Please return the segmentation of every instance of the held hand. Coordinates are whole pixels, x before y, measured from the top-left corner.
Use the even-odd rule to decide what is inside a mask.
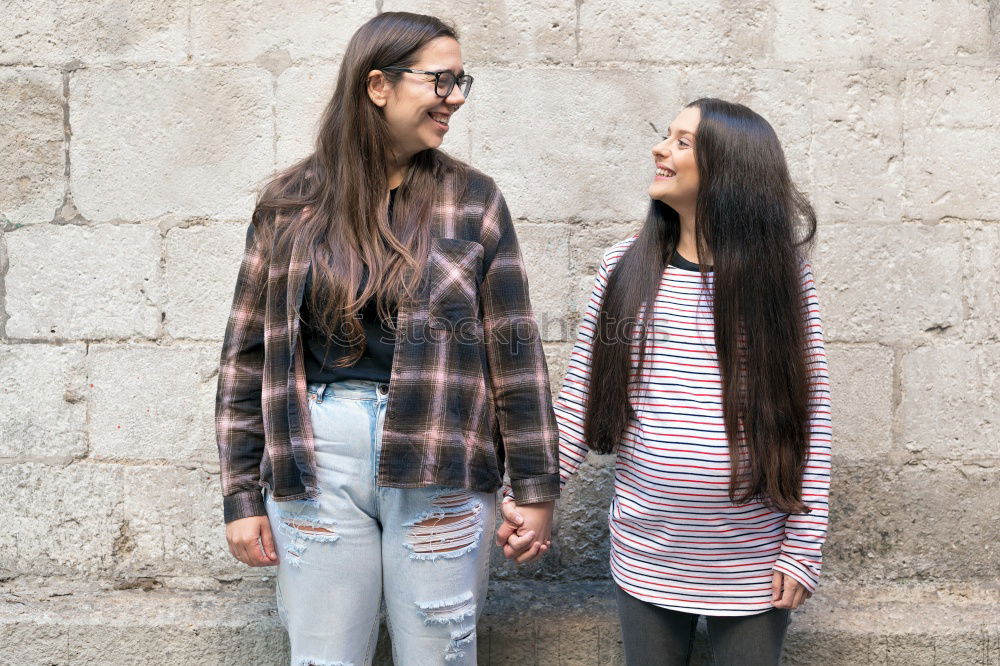
[[[496,545],[501,547],[507,542],[510,537],[516,533],[523,523],[523,518],[517,510],[515,502],[509,498],[505,498],[501,504],[501,512],[502,522],[496,531],[495,540]]]
[[[813,595],[795,579],[779,571],[775,570],[772,577],[772,602],[774,607],[793,610],[797,608],[806,600]]]
[[[231,554],[241,562],[254,567],[273,566],[278,563],[274,541],[267,516],[253,516],[229,522],[226,526],[226,536]]]
[[[502,503],[501,508],[503,522],[497,532],[497,545],[502,546],[505,556],[519,564],[535,561],[544,555],[551,545],[551,525],[554,506],[554,501],[518,506],[513,501],[507,500]]]

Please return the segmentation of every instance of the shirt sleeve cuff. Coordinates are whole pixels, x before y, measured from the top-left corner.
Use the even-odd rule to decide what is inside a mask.
[[[515,501],[519,505],[558,500],[560,489],[559,473],[553,474],[512,480],[511,485]]]
[[[793,578],[807,589],[810,593],[814,593],[818,584],[819,572],[803,562],[786,553],[782,553],[777,560],[773,568]]]
[[[224,520],[227,523],[247,517],[267,515],[262,493],[260,489],[235,492],[223,498]]]

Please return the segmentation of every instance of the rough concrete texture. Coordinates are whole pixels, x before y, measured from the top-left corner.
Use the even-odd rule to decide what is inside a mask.
[[[650,149],[659,139],[664,119],[668,122],[680,104],[678,72],[669,69],[644,72],[558,68],[483,68],[478,71],[484,83],[476,86],[472,163],[494,177],[503,189],[513,215],[539,221],[574,219],[596,220],[634,219],[645,211],[645,193],[654,170]],[[535,121],[540,109],[554,109],[546,118],[543,134]],[[520,156],[516,162],[509,159],[512,153]],[[591,192],[594,196],[581,196],[581,192]]]
[[[166,232],[164,254],[166,296],[164,310],[164,326],[167,333],[174,338],[186,338],[222,340],[227,322],[237,275],[246,239],[247,223],[234,224],[198,225],[186,228],[173,228]]]
[[[84,456],[87,452],[85,426],[86,415],[85,394],[85,345],[70,344],[65,346],[43,345],[0,345],[0,451],[0,458],[70,458]]]
[[[431,14],[448,19],[458,30],[462,45],[464,59],[470,63],[497,62],[518,64],[528,62],[564,62],[573,60],[576,50],[576,14],[579,3],[574,0],[509,0],[505,2],[477,3],[457,3],[446,0],[382,0],[382,11],[407,11]]]
[[[901,62],[945,62],[980,61],[987,54],[990,44],[989,2],[985,0],[886,0],[879,2],[864,2],[856,0],[827,0],[807,3],[796,0],[773,0],[773,48],[775,58],[790,61],[873,61],[889,65]]]
[[[62,78],[58,71],[43,69],[34,70],[26,69],[0,68],[0,114],[5,120],[0,126],[0,155],[4,156],[0,169],[0,224],[8,223],[23,224],[50,220],[63,199],[65,184],[65,168]]]
[[[85,226],[65,225],[39,225],[18,229],[5,234],[10,264],[6,278],[6,311],[8,315],[6,334],[13,338],[34,339],[79,339],[155,337],[159,330],[161,316],[160,239],[155,228],[134,224]]]
[[[998,485],[1000,390],[1000,172],[993,166],[1000,151],[1000,3],[995,0],[707,0],[682,0],[663,6],[629,0],[465,1],[45,0],[0,0],[0,481],[0,663],[282,663],[288,647],[274,610],[272,570],[250,569],[230,558],[224,540],[212,414],[218,356],[253,198],[269,173],[309,154],[348,39],[360,23],[380,10],[429,10],[454,21],[462,35],[466,70],[476,78],[472,94],[453,122],[444,148],[497,179],[516,221],[555,394],[604,250],[636,231],[646,211],[652,147],[684,103],[705,95],[745,102],[764,116],[780,136],[794,181],[811,197],[821,222],[813,257],[829,350],[835,435],[830,534],[819,593],[794,617],[784,664],[1000,664],[1000,530]],[[594,455],[568,484],[557,514],[552,551],[538,564],[514,567],[493,551],[491,600],[480,627],[480,664],[623,664],[607,571],[607,516],[614,460]],[[390,663],[384,631],[376,663]],[[696,663],[707,663],[701,638]]]
[[[181,461],[218,461],[215,447],[213,412],[219,354],[217,346],[152,346],[99,344],[91,346],[88,356],[88,396],[91,456],[100,459],[131,460],[163,459]]]
[[[73,166],[70,179],[77,207],[86,218],[100,220],[198,216],[227,219],[242,218],[252,205],[254,186],[274,168],[271,75],[253,64],[234,68],[83,69],[72,76],[70,83],[70,115],[73,131],[70,153]]]
[[[187,53],[189,0],[96,0],[92,2],[75,2],[68,0],[5,0],[3,4],[4,20],[0,26],[0,64],[43,64],[61,66],[72,61],[87,64],[110,62],[180,64],[185,58]]]
[[[1000,392],[1000,345],[990,344],[979,346],[960,345],[934,348],[922,347],[903,355],[901,366],[902,401],[900,407],[901,438],[903,446],[911,453],[957,460],[981,458],[992,459],[1000,458],[1000,424],[997,419],[996,399]]]
[[[826,335],[830,340],[857,342],[877,341],[891,343],[945,337],[963,322],[961,257],[962,253],[962,228],[954,223],[931,226],[912,224],[898,224],[887,229],[879,226],[833,225],[822,229],[814,255],[814,261]]]
[[[813,202],[822,223],[840,222],[849,224],[899,220],[903,199],[903,124],[900,116],[902,72],[880,68],[852,70],[823,73],[823,84],[814,87],[812,145],[814,171]]]
[[[339,60],[351,35],[357,27],[377,12],[372,2],[330,2],[326,0],[278,0],[271,2],[257,2],[250,0],[190,0],[191,26],[189,34],[193,59],[200,62],[242,63],[284,52],[284,57],[294,60]]]
[[[94,594],[84,599],[63,597],[14,601],[0,606],[0,637],[7,647],[8,663],[154,663],[169,666],[196,663],[273,665],[288,663],[288,645],[271,598],[258,595],[132,589]],[[795,614],[786,643],[784,664],[838,666],[909,664],[987,666],[1000,660],[1000,628],[992,611],[997,591],[955,590],[912,585],[898,588],[836,586],[824,589],[811,604]],[[527,666],[620,666],[624,662],[611,589],[607,583],[585,583],[568,590],[561,584],[533,583],[493,585],[478,631],[478,663],[484,666],[523,664]],[[710,665],[701,626],[691,665]],[[390,665],[384,626],[374,664]]]
[[[893,374],[894,354],[892,348],[876,345],[858,345],[830,344],[827,349],[831,380],[832,412],[836,456],[845,460],[882,460],[892,451],[893,441],[891,428],[893,408]]]

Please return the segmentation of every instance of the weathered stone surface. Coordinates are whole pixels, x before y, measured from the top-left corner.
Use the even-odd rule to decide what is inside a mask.
[[[3,507],[5,537],[0,540],[0,578],[22,574],[92,576],[106,571],[115,561],[122,514],[122,470],[119,466],[79,463],[63,466],[30,463],[24,464],[0,465],[0,503]]]
[[[54,346],[48,345],[0,345],[0,450],[0,458],[29,457],[66,457],[81,456],[86,453],[85,426],[85,347],[81,345]]]
[[[573,61],[575,53],[576,3],[572,0],[546,0],[542,2],[526,0],[511,0],[503,3],[453,2],[446,0],[421,0],[417,2],[398,0],[383,0],[382,11],[409,11],[437,16],[451,23],[457,28],[465,60],[478,64],[492,63],[559,62]]]
[[[1000,119],[1000,84],[993,72],[977,68],[949,67],[918,71],[908,75],[902,97],[906,129],[906,147],[905,170],[907,189],[907,213],[915,217],[932,218],[948,216],[993,220],[998,218],[1000,176],[991,164],[1000,144],[995,128]],[[948,150],[939,149],[943,142],[947,142]]]
[[[0,68],[0,115],[4,120],[0,125],[0,153],[4,158],[0,163],[0,224],[5,220],[17,224],[48,221],[63,201],[65,168],[62,79],[57,71],[42,69],[14,69]],[[2,25],[11,26],[5,19]],[[0,36],[0,44],[6,41]]]
[[[595,280],[604,255],[613,245],[638,233],[646,214],[645,208],[640,216],[632,222],[613,224],[579,224],[574,226],[570,239],[571,262],[573,282],[568,288],[574,316],[574,323],[571,331],[574,341],[579,322],[592,294]],[[645,205],[648,209],[649,201],[648,194]]]
[[[942,67],[908,72],[902,94],[902,107],[907,128],[933,127],[960,128],[995,128],[1000,121],[1000,82],[991,68],[968,67]]]
[[[833,452],[836,459],[859,460],[883,460],[892,449],[893,371],[893,350],[887,347],[868,345],[844,345],[834,344],[827,347],[831,385],[833,428]]]
[[[591,579],[601,579],[609,575],[609,539],[607,522],[613,490],[614,474],[614,456],[602,456],[591,453],[587,460],[567,483],[559,503],[559,518],[558,531],[555,537],[557,552],[562,569],[559,573],[564,580]]]
[[[164,327],[171,336],[185,338],[221,339],[225,331],[240,263],[245,245],[247,224],[221,224],[170,229],[166,235],[165,246],[165,272],[166,294]]]
[[[831,488],[831,515],[829,539],[824,548],[824,577],[863,584],[879,581],[981,581],[995,583],[996,571],[1000,563],[1000,549],[995,545],[1000,539],[1000,489],[997,485],[995,468],[970,464],[907,465],[899,469],[839,465],[834,467]]]
[[[533,311],[538,322],[543,340],[563,342],[575,333],[568,330],[572,312],[566,299],[566,286],[570,273],[569,242],[568,226],[559,224],[518,224],[517,229],[518,238],[526,268]]]
[[[308,59],[339,59],[354,31],[377,12],[373,2],[328,2],[324,0],[307,0],[295,2],[288,0],[262,3],[251,0],[193,0],[191,8],[191,39],[194,59],[215,62],[244,62],[283,51],[293,61]]]
[[[921,347],[904,355],[901,364],[902,399],[900,407],[901,439],[902,445],[916,457],[930,456],[958,460],[982,457],[1000,459],[1000,425],[997,418],[1000,413],[1000,345],[989,344],[981,346],[960,345],[944,347]]]
[[[293,66],[280,73],[277,77],[275,98],[276,102],[277,168],[285,168],[313,152],[322,114],[336,87],[339,65],[325,63],[317,65]]]
[[[88,219],[105,220],[117,218],[140,219],[168,215],[236,219],[247,217],[252,209],[254,187],[273,169],[274,161],[270,74],[256,67],[239,68],[130,70],[90,69],[76,73],[71,80],[72,163],[71,182],[77,208]]]
[[[774,0],[773,29],[773,53],[778,59],[792,61],[820,61],[871,60],[893,63],[906,59],[962,60],[985,56],[989,49],[990,28],[988,3],[981,0],[894,0],[879,2],[858,2],[854,0],[830,0],[820,3],[804,3],[797,0]]]
[[[911,217],[930,220],[946,217],[997,220],[1000,208],[1000,171],[993,168],[994,158],[1000,151],[1000,135],[993,128],[987,129],[922,127],[906,129],[905,140],[904,170],[906,182],[906,203],[904,212]],[[948,145],[947,150],[942,150],[942,145]]]
[[[965,295],[969,310],[965,328],[967,340],[994,339],[1000,338],[1000,272],[997,267],[1000,256],[1000,225],[970,225],[966,231]]]
[[[513,215],[531,220],[570,219],[600,220],[617,219],[639,219],[648,204],[647,188],[655,170],[650,150],[659,137],[649,123],[659,123],[680,106],[678,75],[673,70],[638,72],[595,70],[523,69],[519,70],[484,68],[478,73],[484,85],[477,87],[472,121],[474,125],[473,165],[494,177],[504,192]],[[542,134],[533,120],[540,109],[553,109]]]
[[[116,575],[120,578],[160,578],[166,576],[237,576],[275,571],[260,569],[251,569],[231,556],[225,538],[225,530],[222,518],[222,498],[219,475],[198,469],[180,469],[164,466],[127,467],[124,474],[123,532],[129,536],[131,546],[127,554],[117,562]]]
[[[92,345],[89,357],[89,381],[92,385],[88,399],[91,455],[97,458],[191,461],[218,461],[214,437],[214,397],[219,357],[218,346],[152,346]]]
[[[549,372],[550,386],[553,396],[558,395],[565,375],[570,353],[573,345],[573,339],[566,342],[551,342],[542,344],[544,349]]]
[[[100,662],[114,666],[145,661],[166,666],[195,663],[230,664],[287,664],[287,639],[278,619],[273,596],[135,589],[88,595],[25,600],[0,607],[0,636],[13,663]],[[1000,630],[996,622],[996,590],[938,589],[923,586],[873,587],[823,585],[815,597],[793,615],[782,664],[838,666],[912,664],[956,664],[986,666],[1000,660]],[[593,583],[569,589],[562,582],[491,585],[490,600],[478,626],[478,663],[487,666],[516,663],[528,666],[620,666],[624,663],[613,590],[609,583]],[[700,627],[692,665],[711,664],[704,646],[704,630]],[[374,663],[383,666],[393,663],[382,640]]]
[[[928,335],[949,335],[948,329],[960,324],[962,317],[961,291],[961,228],[956,225],[929,226],[913,224],[887,226],[830,225],[821,230],[814,257],[815,274],[827,340],[859,342],[881,341],[886,342],[923,339]]]
[[[801,71],[765,68],[695,67],[686,71],[685,104],[703,97],[714,97],[747,105],[768,121],[774,128],[786,157],[793,180],[801,189],[809,191],[812,183],[810,157],[812,139],[813,96],[808,80]],[[673,116],[669,115],[656,127],[664,133]],[[673,114],[680,112],[680,107]]]
[[[240,665],[251,664],[280,664],[289,662],[287,637],[277,618],[273,596],[262,597],[132,589],[85,597],[69,596],[40,600],[30,604],[4,604],[0,609],[0,639],[4,646],[4,658],[18,664],[67,663],[135,664],[144,663],[169,665],[196,664]]]
[[[815,96],[812,135],[813,186],[812,199],[821,223],[837,222],[850,223],[899,220],[901,212],[903,189],[903,139],[900,103],[901,74],[887,69],[817,73],[813,91]]]
[[[159,235],[155,228],[138,225],[100,225],[92,227],[38,225],[6,233],[10,266],[6,279],[7,335],[16,338],[86,338],[156,336],[160,319]]]
[[[740,2],[729,0],[713,0],[706,2],[687,0],[672,3],[669,9],[638,1],[589,0],[580,4],[579,27],[579,58],[586,61],[642,61],[660,64],[671,62],[700,62],[730,59],[748,59],[761,56],[766,52],[770,35],[769,3],[759,0]]]
[[[187,1],[183,0],[101,0],[90,2],[7,0],[3,3],[4,20],[0,26],[0,64],[21,63],[61,65],[71,61],[83,63],[140,62],[179,63],[185,59],[188,17]]]

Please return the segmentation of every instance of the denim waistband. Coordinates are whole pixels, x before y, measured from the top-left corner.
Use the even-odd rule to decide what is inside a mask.
[[[360,400],[373,400],[384,399],[388,392],[388,384],[374,381],[353,379],[323,384],[325,383],[309,383],[307,387],[308,393],[321,403],[324,398],[333,397]]]

